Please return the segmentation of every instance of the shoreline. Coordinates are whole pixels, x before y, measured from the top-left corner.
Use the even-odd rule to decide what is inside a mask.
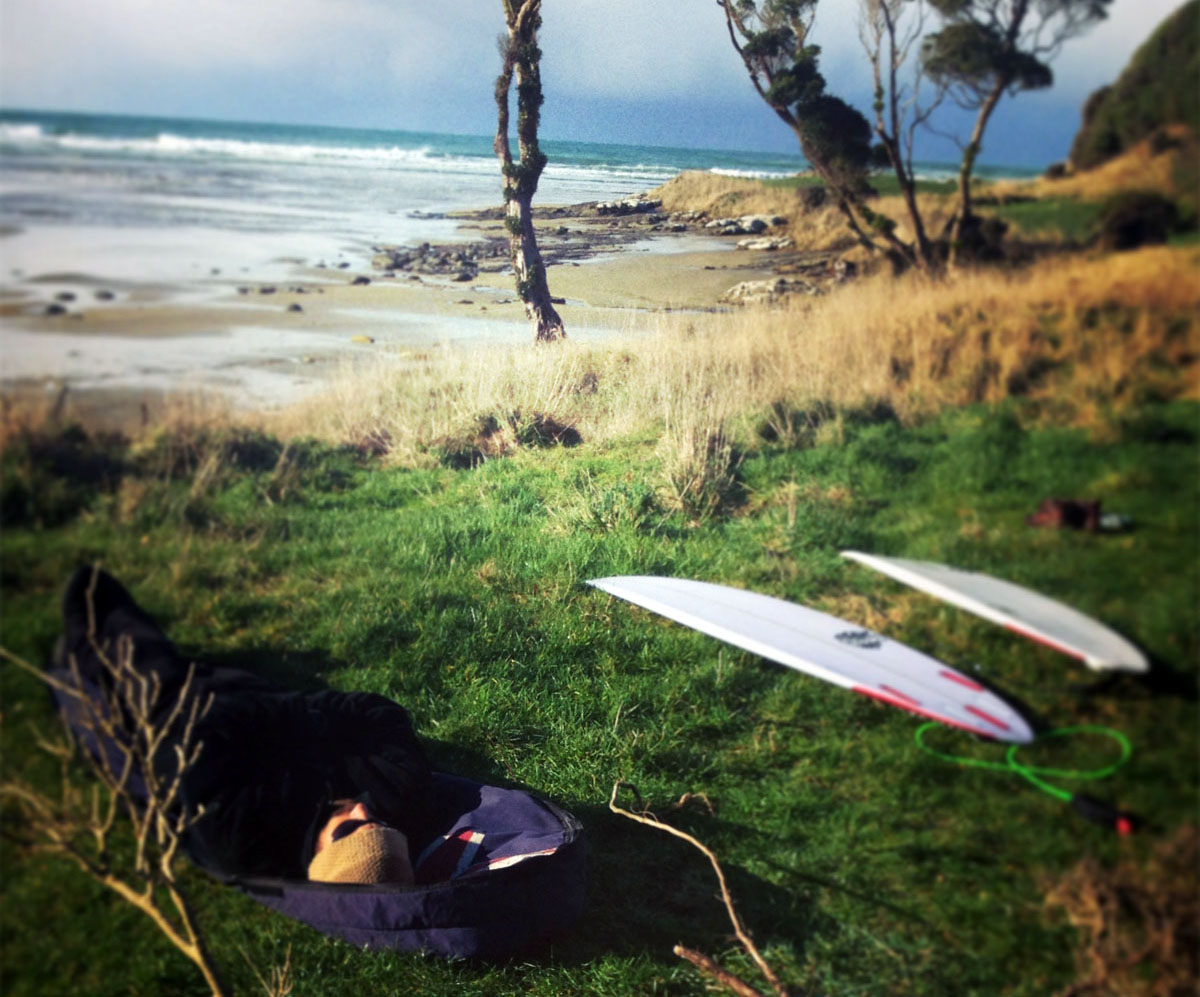
[[[185,288],[173,283],[107,281],[79,270],[42,273],[0,293],[1,392],[8,407],[49,406],[66,389],[72,412],[85,412],[88,425],[127,427],[131,411],[143,423],[176,395],[212,394],[217,403],[252,411],[285,406],[318,389],[331,371],[381,355],[447,345],[465,347],[532,342],[532,333],[512,283],[501,208],[488,208],[429,216],[440,231],[453,224],[453,242],[361,247],[361,256],[334,260],[275,259],[263,267],[270,280],[222,272],[207,273]],[[706,217],[665,214],[637,197],[618,202],[535,208],[536,227],[550,286],[571,341],[595,340],[633,328],[657,312],[724,310],[721,295],[742,281],[767,280],[805,254],[734,248],[737,239],[705,230]]]

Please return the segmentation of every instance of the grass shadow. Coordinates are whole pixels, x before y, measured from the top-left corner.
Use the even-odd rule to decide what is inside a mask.
[[[588,833],[589,867],[588,904],[580,924],[555,944],[555,960],[584,965],[605,956],[647,957],[668,966],[676,963],[673,947],[681,943],[717,957],[730,947],[733,929],[719,893],[719,884],[708,858],[693,846],[673,836],[636,823],[594,803],[575,802],[566,804],[584,823]],[[801,892],[784,889],[735,864],[721,862],[737,914],[761,950],[776,940],[791,948],[801,962],[804,942],[818,927],[811,899]],[[721,849],[713,841],[756,838],[764,849],[779,844],[756,830],[692,812],[685,817],[674,815],[669,820],[712,848],[720,861]]]

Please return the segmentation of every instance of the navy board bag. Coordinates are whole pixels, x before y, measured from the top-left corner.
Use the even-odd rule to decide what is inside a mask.
[[[561,933],[582,915],[585,899],[585,845],[582,825],[574,816],[550,802],[524,790],[496,787],[453,774],[433,773],[431,838],[413,843],[415,884],[333,884],[279,878],[231,877],[204,870],[270,908],[356,946],[427,952],[450,958],[501,958],[522,952]],[[94,753],[117,750],[100,743],[77,723],[79,707],[70,696],[54,691],[54,699],[86,747]],[[67,684],[75,683],[69,670],[51,668],[49,676]],[[85,679],[83,691],[102,703],[101,691]]]
[[[585,858],[582,826],[574,816],[548,801],[522,790],[501,788],[454,775],[434,773],[432,793],[439,831],[414,856],[415,885],[354,885],[257,878],[234,879],[232,883],[266,906],[356,945],[430,952],[449,957],[501,957],[522,951],[561,932],[581,915],[585,898]]]

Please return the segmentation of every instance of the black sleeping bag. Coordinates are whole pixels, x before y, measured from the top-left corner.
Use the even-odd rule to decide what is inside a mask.
[[[197,667],[197,689],[214,693],[199,764],[185,787],[189,805],[204,803],[211,808],[184,840],[187,851],[200,868],[274,909],[352,944],[426,951],[449,957],[500,957],[516,953],[563,930],[578,918],[584,905],[585,859],[582,826],[571,814],[524,790],[503,788],[429,770],[403,709],[383,697],[361,693],[295,693],[238,670]],[[68,655],[75,660],[85,694],[102,704],[104,678],[84,621],[110,653],[121,636],[134,640],[136,668],[158,673],[168,691],[178,688],[181,662],[172,645],[113,578],[81,568],[69,586],[64,600],[65,638],[50,669],[54,679],[73,685]],[[392,821],[407,834],[416,884],[347,885],[309,882],[303,874],[322,802],[363,793],[400,816]],[[80,706],[71,696],[55,691],[58,706],[92,753],[116,751],[79,727]]]

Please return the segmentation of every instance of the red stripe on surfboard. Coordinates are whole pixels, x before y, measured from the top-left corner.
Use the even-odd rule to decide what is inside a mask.
[[[1006,623],[1005,626],[1011,631],[1028,639],[1078,660],[1087,661],[1087,656],[1074,649],[1058,643],[1049,638],[1011,623]]]
[[[1002,730],[1006,731],[1010,730],[1009,725],[988,713],[969,704],[964,706],[967,711]]]
[[[985,691],[983,686],[958,673],[948,670],[942,670],[938,673],[942,677],[974,691]]]
[[[897,690],[885,684],[881,684],[880,688],[892,696],[904,701],[908,704],[915,706],[920,706],[920,701]]]
[[[914,713],[969,732],[986,736],[993,736],[990,732],[982,728],[977,728],[906,702],[902,699],[868,687],[856,685],[851,687],[853,691]]]

